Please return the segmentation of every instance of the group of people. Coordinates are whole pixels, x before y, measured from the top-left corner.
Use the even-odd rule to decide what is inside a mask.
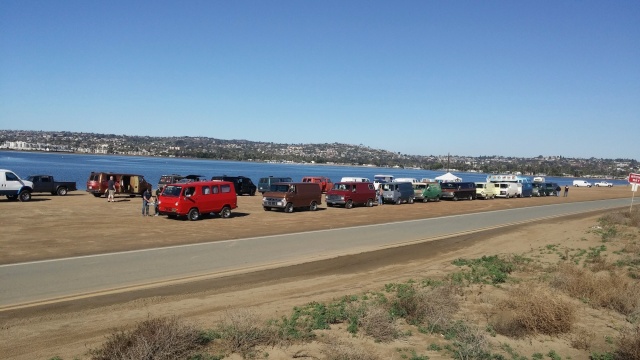
[[[149,207],[153,205],[155,212],[153,216],[159,216],[158,199],[159,191],[152,195],[151,189],[147,188],[142,196],[142,216],[151,216],[149,212]],[[107,183],[107,202],[115,202],[114,195],[116,190],[114,177],[111,175]]]

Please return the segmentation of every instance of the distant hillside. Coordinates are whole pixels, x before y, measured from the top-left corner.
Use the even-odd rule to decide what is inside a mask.
[[[631,172],[638,172],[638,162],[634,159],[591,159],[568,158],[560,156],[548,157],[522,158],[498,156],[410,155],[358,145],[335,143],[311,144],[288,144],[242,140],[228,140],[204,137],[160,137],[68,132],[5,130],[0,130],[0,149],[9,149],[27,151],[63,151],[79,153],[113,154],[199,158],[227,160],[273,162],[293,162],[359,165],[395,166],[427,169],[431,170],[446,169],[455,169],[459,171],[475,171],[487,173],[520,173],[528,175],[541,174],[555,176],[625,177]]]

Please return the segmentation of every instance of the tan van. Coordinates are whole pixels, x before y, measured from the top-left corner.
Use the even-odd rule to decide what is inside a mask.
[[[317,183],[295,183],[292,182],[288,183],[276,183],[272,184],[269,190],[263,194],[263,208],[266,212],[272,209],[281,209],[288,213],[293,212],[295,208],[307,208],[312,211],[315,211],[321,203],[322,195],[321,190]]]
[[[147,182],[142,175],[104,172],[91,172],[88,180],[86,184],[86,191],[92,194],[96,197],[101,197],[104,193],[106,197],[109,177],[113,176],[115,183],[115,194],[124,194],[133,197],[137,195],[142,195],[146,189],[152,190],[152,185]]]

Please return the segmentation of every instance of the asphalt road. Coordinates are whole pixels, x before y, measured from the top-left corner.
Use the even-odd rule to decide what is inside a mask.
[[[219,276],[323,259],[375,250],[434,239],[574,214],[630,206],[631,199],[612,199],[540,206],[374,225],[206,243],[153,249],[4,265],[0,265],[0,311],[31,305],[41,304],[143,288],[165,286],[173,283]]]

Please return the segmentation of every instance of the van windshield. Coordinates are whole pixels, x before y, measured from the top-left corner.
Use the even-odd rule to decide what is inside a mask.
[[[162,194],[163,196],[178,197],[179,197],[182,189],[182,187],[174,186],[166,186],[163,191]]]
[[[459,186],[459,184],[451,183],[441,183],[441,188],[444,189],[457,189]]]
[[[290,187],[290,186],[286,184],[283,184],[279,185],[271,185],[269,190],[272,192],[288,192]]]
[[[339,184],[334,184],[333,189],[333,190],[337,190],[344,191],[349,190],[351,187],[351,185],[347,184],[341,184],[337,183]]]
[[[507,188],[510,186],[507,184],[500,184],[500,188]]]

